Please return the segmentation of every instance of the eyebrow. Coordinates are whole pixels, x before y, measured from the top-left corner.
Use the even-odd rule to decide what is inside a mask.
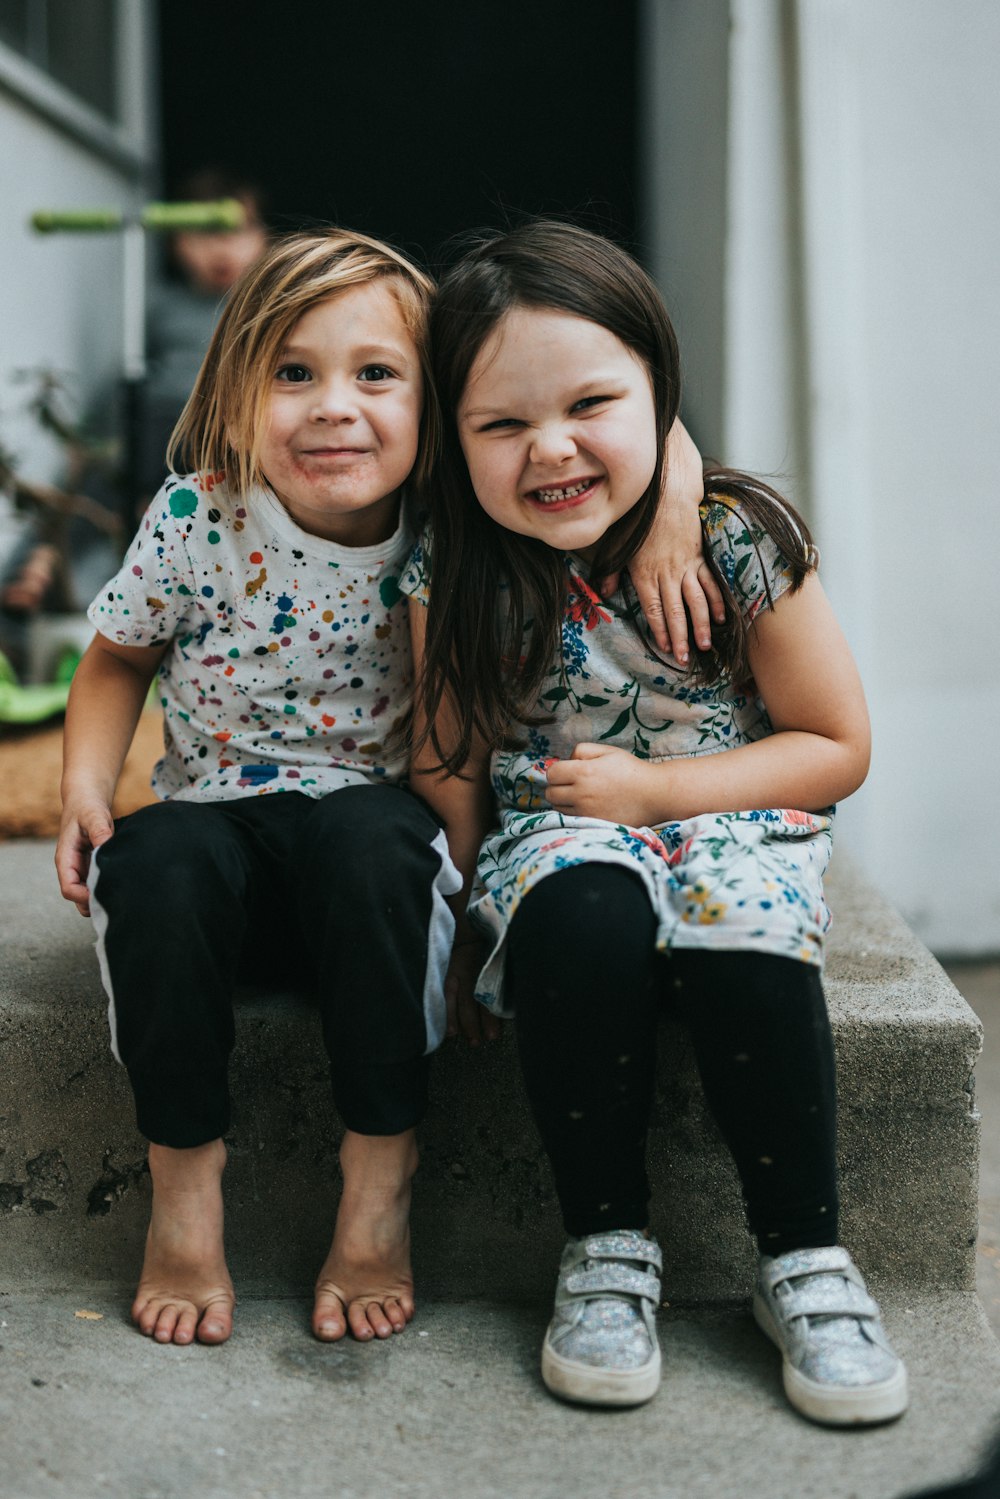
[[[365,361],[388,360],[398,363],[410,364],[411,360],[402,346],[387,344],[371,344],[360,346],[351,350],[352,359]],[[318,346],[286,344],[279,351],[279,358],[297,357],[301,358],[314,357]]]
[[[598,393],[607,393],[612,394],[624,384],[621,376],[608,375],[590,379],[572,388],[573,402]],[[472,408],[462,413],[461,420],[472,420],[492,416],[506,416],[511,414],[519,402],[515,399],[508,403],[490,407]]]

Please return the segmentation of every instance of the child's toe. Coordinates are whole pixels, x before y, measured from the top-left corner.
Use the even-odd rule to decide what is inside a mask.
[[[155,1340],[162,1343],[172,1342],[179,1317],[179,1308],[170,1302],[160,1307],[154,1321],[152,1332]]]
[[[184,1307],[177,1318],[172,1337],[173,1342],[180,1345],[188,1344],[193,1341],[197,1324],[197,1310],[193,1307]]]
[[[315,1337],[322,1341],[334,1341],[343,1338],[347,1331],[347,1325],[341,1300],[332,1294],[317,1296],[312,1323],[312,1329]]]

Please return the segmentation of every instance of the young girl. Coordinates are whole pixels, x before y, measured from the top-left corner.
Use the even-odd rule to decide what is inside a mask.
[[[629,594],[602,601],[592,584],[632,551],[648,529],[661,482],[665,435],[678,405],[679,373],[675,340],[656,289],[635,263],[610,243],[566,224],[538,222],[473,248],[443,281],[431,323],[436,382],[445,417],[443,466],[431,495],[431,530],[402,587],[430,607],[411,609],[429,727],[419,750],[415,783],[446,824],[451,850],[470,888],[476,841],[467,829],[489,817],[488,758],[500,822],[482,844],[468,918],[455,939],[461,1026],[478,1033],[467,981],[477,971],[476,997],[493,1015],[513,1012],[527,1092],[553,1170],[568,1236],[542,1356],[542,1376],[552,1392],[581,1402],[632,1405],[654,1395],[661,1367],[655,1328],[661,1254],[649,1234],[644,1149],[654,1078],[657,1017],[668,1006],[689,1025],[707,1098],[735,1158],[761,1256],[754,1315],[783,1353],[786,1394],[806,1416],[840,1425],[897,1417],[906,1405],[906,1372],[884,1339],[877,1308],[837,1234],[834,1054],[819,975],[828,914],[822,891],[835,803],[865,778],[870,735],[859,677],[821,589],[806,527],[770,489],[728,471],[708,476],[705,541],[727,600],[727,621],[688,672],[650,643]]]
[[[221,1181],[230,1121],[226,1066],[233,1042],[232,993],[238,971],[280,970],[283,982],[308,982],[317,994],[337,1105],[346,1127],[340,1154],[343,1188],[332,1246],[317,1283],[312,1328],[320,1339],[388,1337],[414,1314],[407,1228],[410,1182],[417,1160],[414,1130],[425,1109],[428,1057],[445,1033],[443,982],[454,923],[445,901],[460,885],[438,823],[401,785],[408,766],[401,731],[410,710],[412,672],[406,603],[397,588],[414,540],[401,491],[409,476],[424,477],[438,419],[425,363],[430,281],[392,249],[362,235],[333,231],[284,239],[240,282],[224,312],[174,439],[199,472],[167,480],[119,572],[90,608],[97,635],[75,676],[66,724],[63,823],[56,856],[62,894],[95,919],[115,1052],[129,1070],[140,1129],[148,1138],[154,1205],[134,1316],[142,1331],[162,1342],[223,1342],[231,1332],[234,1295],[224,1255]],[[113,824],[110,809],[117,778],[149,685],[158,672],[166,749],[153,777],[162,802]]]

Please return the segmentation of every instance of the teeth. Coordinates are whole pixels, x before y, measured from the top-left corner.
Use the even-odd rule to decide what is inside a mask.
[[[584,480],[573,486],[562,488],[538,489],[534,492],[538,499],[545,503],[551,503],[574,497],[584,492],[590,485],[591,480]]]

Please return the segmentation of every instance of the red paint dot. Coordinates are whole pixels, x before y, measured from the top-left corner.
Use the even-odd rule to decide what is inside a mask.
[[[250,554],[249,559],[252,564],[257,565],[261,564],[263,561],[263,555],[257,550]]]

